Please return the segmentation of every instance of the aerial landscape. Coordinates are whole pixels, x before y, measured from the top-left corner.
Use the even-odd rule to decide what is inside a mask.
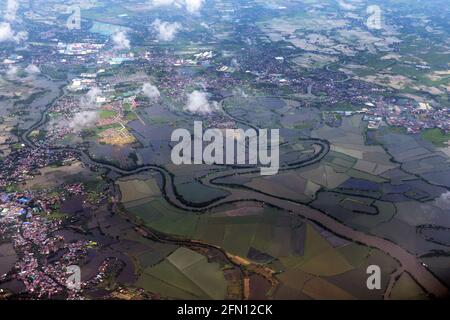
[[[450,291],[450,2],[443,0],[0,0],[0,300],[420,300],[449,299]]]

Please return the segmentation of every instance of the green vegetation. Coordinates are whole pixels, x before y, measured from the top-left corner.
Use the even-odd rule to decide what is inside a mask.
[[[435,146],[440,147],[446,147],[448,142],[450,139],[450,133],[445,134],[443,131],[437,128],[433,128],[435,129],[428,129],[422,132],[421,137],[422,135],[422,138],[434,144]]]
[[[209,187],[202,184],[196,181],[193,182],[176,184],[175,186],[178,194],[182,196],[185,200],[189,202],[198,204],[199,203],[204,203],[215,200],[228,195],[228,193],[219,189]]]
[[[358,110],[358,108],[349,103],[343,102],[338,102],[338,103],[331,105],[329,105],[325,107],[327,110],[338,111],[353,111]]]
[[[215,263],[209,263],[205,257],[198,253],[185,248],[179,248],[163,261],[155,266],[146,268],[137,283],[138,286],[150,291],[157,289],[159,293],[175,298],[188,299],[224,299],[227,291],[227,283],[219,264]]]
[[[164,198],[160,198],[150,202],[132,207],[126,209],[137,216],[144,222],[144,224],[158,231],[169,234],[187,237],[192,237],[194,233],[199,218],[197,215],[188,213],[170,206]]]
[[[299,130],[309,129],[313,128],[314,124],[311,122],[302,122],[304,123],[299,123],[294,125],[294,129]]]
[[[100,118],[102,119],[115,117],[117,114],[117,112],[112,110],[100,110],[99,115]]]
[[[68,217],[64,214],[58,211],[56,211],[51,213],[47,215],[46,214],[46,218],[50,220],[61,220],[66,218]]]
[[[132,121],[138,119],[135,113],[133,112],[127,112],[125,113],[125,117],[128,121]]]
[[[96,192],[100,192],[104,190],[107,186],[107,183],[102,179],[92,179],[85,182],[84,181],[84,185],[88,191]]]
[[[126,112],[131,112],[132,110],[132,108],[131,103],[128,102],[124,102],[123,105],[123,110]]]
[[[6,193],[7,192],[8,193],[12,193],[20,190],[19,186],[15,184],[11,184],[9,185],[5,188]]]
[[[419,300],[426,299],[426,295],[423,290],[408,273],[402,273],[400,277],[395,284],[392,290],[391,294],[391,298],[399,300],[405,299],[412,300]]]

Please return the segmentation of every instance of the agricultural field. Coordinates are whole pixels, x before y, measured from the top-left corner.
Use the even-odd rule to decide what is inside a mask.
[[[191,250],[183,248],[179,248],[161,262],[154,266],[143,269],[142,273],[136,284],[140,287],[153,291],[154,290],[168,297],[182,299],[225,299],[227,291],[227,283],[219,265],[215,263],[209,263],[205,257]]]
[[[246,300],[422,300],[450,297],[450,13],[448,0],[413,1],[409,0],[94,0],[6,0],[0,8],[0,254],[0,300]],[[71,269],[82,273],[75,289],[66,282]]]
[[[121,201],[126,207],[131,206],[142,201],[150,201],[160,196],[161,192],[159,187],[155,178],[148,178],[147,180],[143,180],[148,177],[138,177],[128,177],[124,179],[117,181],[122,197]]]

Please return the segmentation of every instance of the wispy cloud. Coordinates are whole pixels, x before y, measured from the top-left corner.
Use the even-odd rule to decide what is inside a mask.
[[[205,0],[151,0],[151,5],[155,7],[170,6],[174,6],[178,8],[185,8],[189,13],[194,14],[198,13],[201,9],[204,4]]]
[[[80,131],[83,129],[88,128],[94,126],[96,122],[98,119],[98,112],[96,111],[83,111],[76,113],[69,123],[70,128],[71,128],[75,131]]]
[[[92,87],[80,100],[80,104],[81,108],[85,109],[94,107],[96,104],[97,97],[99,97],[102,93],[102,92],[99,88],[95,87]]]
[[[160,96],[160,92],[156,86],[150,83],[145,83],[142,88],[142,93],[147,97],[151,99],[158,99]]]
[[[185,0],[186,4],[186,9],[191,13],[197,13],[202,7],[204,3],[204,0]]]
[[[171,0],[151,0],[151,4],[154,6],[167,6],[174,5],[180,2],[181,1]]]
[[[0,43],[3,42],[14,42],[19,43],[26,40],[28,37],[28,33],[24,31],[18,32],[16,32],[12,29],[10,24],[6,22],[2,22],[1,24],[0,22]]]
[[[450,191],[446,191],[448,192],[442,193],[440,197],[435,200],[436,205],[442,209],[450,209]]]
[[[345,0],[339,0],[337,1],[339,5],[342,9],[351,11],[357,9],[357,7],[350,3],[348,3],[348,0],[344,1]]]
[[[216,102],[210,103],[208,99],[207,93],[200,91],[196,90],[188,95],[188,100],[184,110],[195,114],[209,114],[213,112],[218,109],[218,105]]]
[[[39,67],[33,64],[28,65],[25,69],[25,72],[30,75],[36,75],[41,73],[41,71]]]
[[[119,31],[112,35],[112,40],[114,44],[114,49],[119,50],[123,50],[130,49],[130,42],[125,31]]]
[[[7,3],[6,7],[6,11],[4,17],[5,20],[11,22],[16,20],[16,18],[17,12],[19,8],[19,4],[18,0],[8,0]]]
[[[16,79],[18,75],[19,71],[19,68],[16,66],[9,66],[9,67],[6,72],[6,76],[10,79]]]
[[[67,125],[73,130],[77,131],[94,126],[99,117],[96,103],[97,97],[101,96],[102,92],[98,87],[93,87],[84,95],[80,99],[79,104],[81,111],[75,113],[72,118]]]
[[[174,22],[175,23],[164,22],[159,19],[157,19],[152,25],[154,29],[157,34],[158,39],[164,41],[172,41],[174,38],[176,34],[181,27],[180,23]]]

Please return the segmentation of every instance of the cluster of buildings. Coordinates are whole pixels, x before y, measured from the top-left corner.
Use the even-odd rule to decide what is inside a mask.
[[[97,75],[98,74],[81,74],[80,77],[72,79],[71,83],[68,87],[69,90],[74,92],[78,91],[82,91],[87,89],[96,84],[95,79]]]
[[[4,64],[2,65],[7,65],[7,66],[15,64],[20,62],[24,60],[24,57],[21,55],[15,54],[11,54],[3,59],[2,63]]]
[[[323,112],[323,118],[326,124],[332,126],[340,126],[342,118],[356,114],[364,114],[363,121],[367,121],[367,128],[370,130],[377,130],[384,121],[391,126],[406,128],[407,133],[416,134],[426,129],[439,128],[446,134],[450,133],[450,108],[434,108],[428,103],[408,100],[407,102],[398,103],[386,101],[368,102],[364,103],[364,107],[360,110],[354,111],[337,111]]]
[[[113,66],[123,64],[121,63],[127,62],[134,61],[135,57],[134,53],[130,52],[123,53],[123,52],[107,51],[109,52],[103,52],[101,53],[96,57],[96,61],[97,65]]]
[[[0,168],[0,187],[5,187],[11,184],[20,184],[33,177],[37,170],[56,163],[62,163],[75,158],[75,154],[73,152],[64,150],[52,150],[44,148],[40,148],[36,150],[23,146],[18,150],[13,152],[3,159]]]
[[[38,298],[50,298],[63,295],[73,298],[78,297],[78,292],[72,290],[66,285],[68,278],[67,267],[78,263],[83,256],[87,254],[88,242],[84,241],[67,242],[64,237],[52,234],[61,228],[62,221],[58,219],[50,219],[45,216],[45,211],[40,204],[51,200],[45,196],[38,200],[32,193],[14,193],[10,194],[2,193],[0,197],[0,236],[2,241],[10,241],[17,256],[17,260],[12,270],[8,273],[0,276],[0,281],[10,278],[18,280],[24,284],[27,293]],[[55,261],[49,262],[49,258],[59,252],[63,253]]]
[[[366,115],[363,118],[363,120],[368,122],[367,127],[370,130],[375,130],[379,129],[380,125],[381,125],[383,118],[381,117]]]
[[[121,132],[117,131],[115,125],[121,128],[127,139],[131,137],[126,134],[125,124],[135,117],[139,117],[135,114],[128,118],[128,113],[136,109],[138,104],[134,92],[128,92],[131,94],[118,94],[113,90],[97,82],[92,77],[88,77],[85,85],[90,86],[87,88],[99,88],[100,94],[92,98],[92,101],[86,101],[89,93],[82,96],[72,95],[68,95],[59,100],[51,107],[50,112],[51,121],[46,125],[45,139],[41,139],[37,142],[42,147],[50,146],[58,144],[70,135],[80,136],[83,129],[94,127],[110,127],[107,132],[101,132],[107,135],[112,132],[115,135],[121,135]]]
[[[88,43],[65,43],[59,42],[57,45],[57,49],[59,54],[73,56],[80,56],[98,53],[104,46],[104,44]]]
[[[62,42],[57,42],[53,48],[53,53],[59,54],[58,65],[83,64],[91,64],[97,66],[112,66],[119,65],[125,62],[136,60],[133,52],[117,52],[114,50],[103,51],[102,49],[105,47],[105,43],[97,43],[92,40],[85,40],[85,42],[66,43]]]
[[[107,277],[112,274],[117,274],[122,270],[124,265],[122,261],[115,257],[109,257],[104,260],[99,266],[97,275],[88,281],[83,284],[83,287],[92,287],[97,286],[106,280]]]
[[[379,123],[383,118],[388,125],[405,128],[408,133],[414,134],[419,133],[424,129],[439,128],[445,133],[450,133],[450,108],[434,108],[429,103],[409,101],[400,104],[398,103],[389,103],[383,102],[369,105],[368,108],[363,108],[362,111],[365,114],[370,126],[372,126],[374,121]]]
[[[403,114],[398,115],[394,114],[394,115],[391,114],[387,116],[387,124],[394,126],[400,126],[406,128],[408,133],[418,133],[424,129],[437,128],[441,129],[445,134],[450,133],[450,108],[441,108],[443,109],[422,110],[418,109],[408,110]]]

